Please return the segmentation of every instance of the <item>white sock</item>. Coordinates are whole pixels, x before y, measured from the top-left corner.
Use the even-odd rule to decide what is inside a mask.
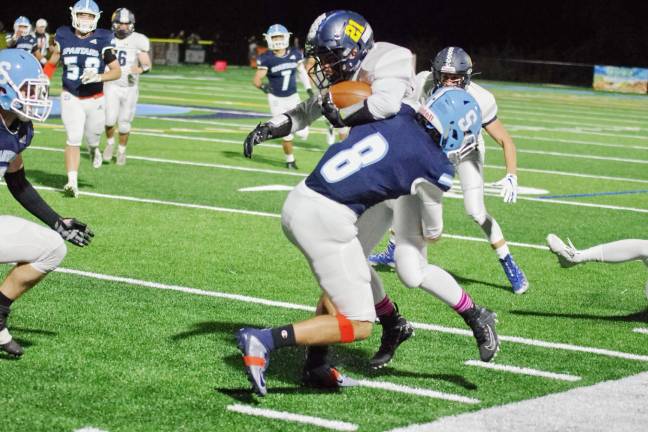
[[[126,151],[126,147],[127,146],[119,144],[121,145],[118,146],[118,153],[120,154],[124,154]]]
[[[499,259],[503,259],[508,255],[510,254],[510,251],[507,244],[505,243],[504,245],[499,247],[495,249],[495,251]]]
[[[107,145],[109,146],[113,146],[115,142],[115,138],[113,137],[111,138],[107,138]]]
[[[67,173],[68,177],[68,184],[72,185],[76,187],[77,187],[78,176],[78,172],[76,171],[70,171]]]
[[[581,251],[577,256],[579,262],[590,261],[598,261],[610,263],[617,263],[641,259],[643,260],[648,259],[648,240],[631,239],[627,239],[599,245]]]
[[[290,163],[295,161],[295,159],[294,154],[288,154],[290,155],[286,155],[286,162]]]

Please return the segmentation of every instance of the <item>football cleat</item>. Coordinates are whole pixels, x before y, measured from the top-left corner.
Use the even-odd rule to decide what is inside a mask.
[[[512,287],[512,291],[516,294],[521,294],[527,291],[529,287],[528,281],[523,271],[519,267],[510,254],[508,254],[505,258],[499,260],[508,279]]]
[[[384,251],[377,254],[373,254],[368,257],[368,260],[371,266],[381,265],[388,266],[394,268],[395,266],[395,257],[394,259],[395,243],[390,239]]]
[[[91,151],[92,165],[95,168],[100,168],[103,162],[102,159],[102,155],[98,147],[94,147]]]
[[[396,311],[398,315],[397,321],[394,325],[388,326],[383,325],[383,327],[380,347],[374,356],[370,360],[369,364],[374,369],[378,369],[383,367],[391,361],[399,345],[409,339],[414,333],[414,328],[409,322]]]
[[[558,258],[561,267],[566,268],[579,264],[577,257],[580,253],[574,246],[571,241],[567,238],[568,244],[566,244],[557,236],[553,234],[549,234],[546,239],[549,248]]]
[[[77,186],[69,183],[67,183],[63,188],[63,194],[69,197],[76,198],[79,196],[79,191]]]
[[[461,314],[465,321],[471,329],[478,345],[481,361],[488,362],[494,358],[499,350],[499,340],[496,332],[495,325],[497,321],[497,317],[496,313],[475,304],[471,309]]]
[[[116,165],[122,166],[126,164],[126,154],[125,152],[123,153],[118,153],[116,159]]]
[[[107,144],[103,152],[102,158],[104,162],[110,162],[112,159],[114,146],[109,144]]]
[[[341,373],[334,367],[326,364],[325,364],[311,369],[304,369],[302,379],[304,384],[311,387],[320,388],[336,389],[337,388],[357,386],[359,382]]]
[[[265,346],[257,334],[260,330],[251,328],[241,328],[236,335],[238,348],[242,352],[244,365],[247,376],[252,386],[252,390],[260,396],[265,396],[267,392],[265,377],[265,372],[269,364],[269,354],[270,350]]]
[[[10,308],[5,306],[0,305],[0,350],[1,350],[12,356],[19,357],[23,354],[23,349],[12,337],[9,332],[7,328],[7,322],[8,316],[10,312]]]
[[[298,165],[297,167],[296,161],[291,161],[293,162],[286,162],[286,167],[287,169],[291,169],[298,170]]]

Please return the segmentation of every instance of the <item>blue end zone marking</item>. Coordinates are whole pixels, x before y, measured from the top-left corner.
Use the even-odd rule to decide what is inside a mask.
[[[540,199],[545,199],[568,198],[583,198],[600,196],[623,195],[635,194],[648,193],[648,190],[634,190],[632,191],[608,192],[593,193],[587,194],[569,194],[561,195],[543,196],[537,197]]]
[[[190,107],[152,104],[137,104],[136,115],[139,116],[173,115],[187,114],[193,110]],[[60,102],[58,98],[53,98],[53,107],[51,113],[51,117],[60,117]]]

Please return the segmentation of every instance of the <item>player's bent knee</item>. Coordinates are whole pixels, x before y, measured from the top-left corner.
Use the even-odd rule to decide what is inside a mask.
[[[409,288],[416,288],[420,286],[423,281],[424,275],[420,263],[420,259],[418,254],[413,248],[409,248],[397,245],[395,252],[396,271],[399,278],[404,285]]]
[[[357,341],[367,339],[371,335],[373,327],[373,323],[368,321],[354,321],[354,340]]]
[[[61,237],[56,233],[52,231],[52,235],[48,237],[48,245],[47,252],[42,255],[34,262],[30,264],[39,271],[43,273],[48,273],[54,270],[58,267],[65,257],[67,252],[67,248],[65,243]]]
[[[487,218],[487,214],[485,212],[481,211],[482,212],[469,212],[468,214],[474,222],[481,226],[482,225],[483,225]]]
[[[130,133],[131,129],[131,123],[129,122],[120,122],[118,128],[119,133],[122,134],[126,134]]]

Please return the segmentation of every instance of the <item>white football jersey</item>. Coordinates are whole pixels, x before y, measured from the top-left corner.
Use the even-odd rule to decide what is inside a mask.
[[[472,81],[464,88],[468,93],[475,98],[480,108],[482,115],[482,128],[493,122],[497,117],[497,106],[495,98],[493,94],[481,86]],[[434,89],[433,77],[431,71],[425,71],[417,74],[415,80],[415,88],[414,97],[418,102],[423,103],[428,99]],[[478,138],[479,145],[483,147],[484,140],[481,132]]]
[[[139,74],[130,74],[132,68],[139,65],[138,54],[142,52],[150,52],[150,43],[148,37],[138,32],[133,32],[132,34],[123,39],[115,38],[116,48],[116,56],[122,70],[121,76],[118,80],[105,83],[117,85],[124,87],[137,85],[139,80]]]
[[[416,108],[414,93],[415,76],[413,55],[410,50],[387,42],[376,42],[363,61],[352,79],[370,84],[372,88],[372,94],[367,100],[367,105],[371,113],[377,120],[386,118],[396,114],[400,109],[401,103],[406,103]],[[307,126],[322,115],[320,106],[317,98],[310,98],[287,113],[292,118],[292,132],[297,131]]]

